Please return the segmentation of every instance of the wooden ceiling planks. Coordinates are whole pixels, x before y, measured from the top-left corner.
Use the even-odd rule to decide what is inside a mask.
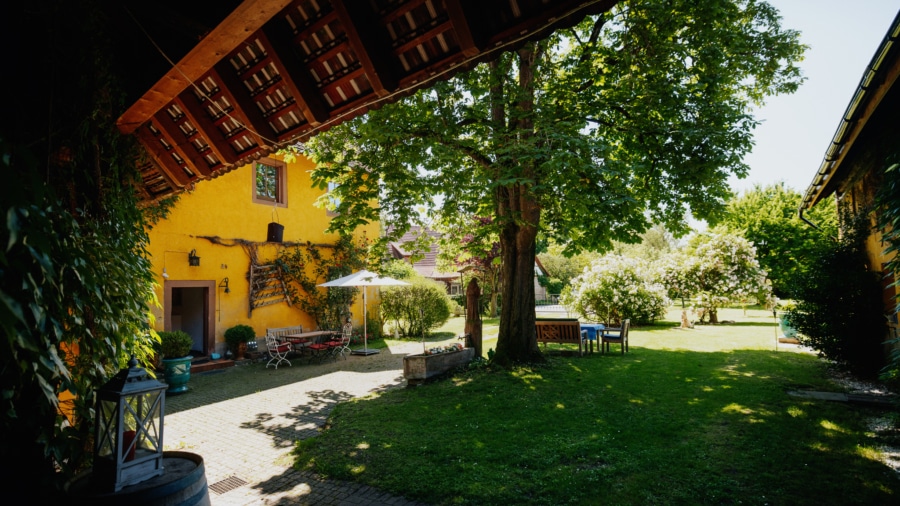
[[[149,155],[143,168],[141,194],[151,201],[185,190],[198,180],[215,177],[291,143],[303,141],[318,132],[362,114],[386,102],[395,101],[438,79],[443,79],[534,38],[546,36],[553,29],[578,23],[585,15],[608,11],[615,0],[513,0],[492,3],[468,0],[245,0],[118,119],[119,129],[126,134],[135,133]]]

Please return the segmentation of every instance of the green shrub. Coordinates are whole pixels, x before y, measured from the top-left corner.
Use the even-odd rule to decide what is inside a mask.
[[[566,281],[558,278],[544,275],[537,275],[539,284],[547,290],[547,293],[554,294],[560,294],[565,287],[568,286]]]
[[[243,324],[238,324],[226,330],[224,334],[225,341],[228,348],[231,352],[236,354],[240,344],[255,340],[256,336],[254,329],[251,326]]]
[[[191,336],[185,332],[180,331],[166,331],[158,332],[161,340],[159,347],[159,352],[162,359],[170,359],[181,358],[189,355],[193,344],[193,340]]]
[[[845,366],[858,375],[866,377],[873,377],[883,365],[884,359],[881,343],[886,332],[879,276],[866,268],[865,240],[868,234],[867,217],[863,212],[861,219],[843,218],[847,225],[839,241],[821,245],[807,263],[810,267],[804,276],[799,277],[794,289],[795,309],[787,312],[786,318],[797,331],[801,344],[813,348],[823,357]]]
[[[401,334],[407,337],[424,336],[433,329],[444,324],[450,317],[450,301],[443,284],[422,278],[408,280],[412,285],[393,287],[382,291],[381,313],[386,321],[392,321]]]
[[[366,328],[369,339],[381,339],[383,333],[382,328],[383,322],[378,311],[375,311],[367,313]],[[362,329],[360,329],[360,335],[362,335]]]

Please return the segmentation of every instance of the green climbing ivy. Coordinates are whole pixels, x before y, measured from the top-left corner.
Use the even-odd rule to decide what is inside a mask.
[[[0,185],[0,322],[3,338],[0,345],[0,459],[8,463],[1,482],[8,490],[28,482],[31,503],[55,503],[64,482],[91,463],[94,392],[133,355],[147,365],[158,337],[151,330],[150,307],[154,302],[153,280],[146,251],[148,223],[135,195],[137,153],[134,141],[121,135],[114,122],[125,103],[108,57],[112,53],[103,35],[105,24],[97,9],[60,3],[47,22],[65,19],[72,32],[47,57],[56,77],[45,84],[55,91],[48,96],[53,114],[35,114],[28,125],[20,122],[0,131],[0,169],[10,184]],[[60,409],[59,395],[68,390],[75,398]]]
[[[343,320],[349,312],[349,308],[360,291],[356,288],[322,288],[319,284],[348,275],[366,266],[366,254],[368,250],[365,238],[355,242],[351,235],[342,235],[333,247],[324,247],[331,250],[331,254],[324,254],[322,246],[308,242],[304,245],[293,246],[281,250],[276,261],[285,275],[288,293],[292,303],[314,318],[319,328],[332,329],[340,329]]]

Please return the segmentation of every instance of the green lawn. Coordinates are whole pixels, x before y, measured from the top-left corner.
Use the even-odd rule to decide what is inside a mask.
[[[785,394],[790,389],[836,390],[824,376],[825,365],[810,354],[775,346],[775,325],[770,311],[723,310],[719,317],[736,323],[682,330],[677,327],[680,311],[670,313],[670,322],[631,331],[631,353],[584,356],[550,354],[548,365],[509,371],[477,369],[419,387],[392,390],[376,396],[340,404],[333,412],[327,431],[297,445],[297,465],[336,478],[356,480],[430,504],[899,504],[900,477],[882,462],[873,434],[865,427],[866,419],[884,413],[838,403],[801,400]],[[444,330],[448,339],[461,333],[462,323],[451,321]],[[496,334],[496,321],[485,327],[485,335]]]

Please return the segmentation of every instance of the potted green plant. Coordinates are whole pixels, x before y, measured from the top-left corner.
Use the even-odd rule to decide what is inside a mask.
[[[179,394],[189,390],[186,385],[190,377],[191,357],[190,353],[193,342],[192,336],[183,331],[164,331],[158,333],[161,339],[158,350],[164,370],[165,381],[169,386],[165,393],[170,394]]]
[[[254,330],[251,326],[243,324],[238,324],[226,330],[224,336],[227,345],[236,359],[243,359],[248,341],[256,341],[256,335]]]

